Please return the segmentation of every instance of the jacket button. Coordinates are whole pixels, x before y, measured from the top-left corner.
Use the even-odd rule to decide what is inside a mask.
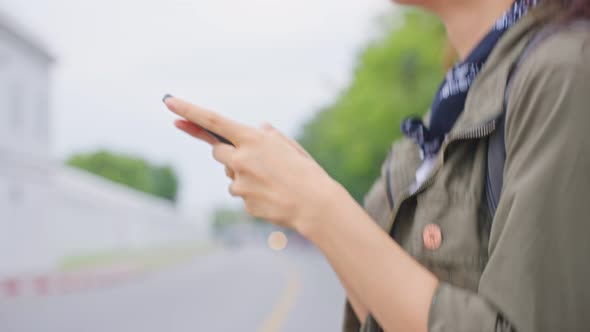
[[[435,250],[439,249],[442,243],[442,232],[440,226],[434,224],[430,224],[424,227],[423,234],[423,239],[425,248],[431,250]]]

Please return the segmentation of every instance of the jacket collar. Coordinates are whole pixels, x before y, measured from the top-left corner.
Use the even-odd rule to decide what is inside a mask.
[[[539,29],[549,22],[558,11],[553,5],[541,4],[530,12],[506,33],[498,43],[489,58],[485,66],[473,85],[467,98],[464,111],[449,134],[452,135],[476,128],[487,122],[497,119],[504,112],[504,97],[509,75],[513,66],[527,46],[529,41]]]

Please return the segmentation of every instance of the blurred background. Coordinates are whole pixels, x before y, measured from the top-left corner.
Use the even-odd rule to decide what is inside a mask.
[[[339,331],[345,294],[326,261],[305,240],[287,230],[279,229],[246,215],[239,200],[229,198],[224,170],[213,161],[207,146],[175,130],[172,117],[160,100],[168,92],[254,126],[267,121],[297,140],[360,201],[378,175],[391,143],[401,135],[399,127],[404,116],[424,114],[450,60],[443,27],[433,16],[414,10],[397,7],[385,0],[338,0],[281,2],[276,0],[102,0],[0,0],[0,330],[8,332],[63,331]]]

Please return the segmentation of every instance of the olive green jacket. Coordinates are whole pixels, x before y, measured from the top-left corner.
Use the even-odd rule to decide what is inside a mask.
[[[465,109],[445,141],[429,177],[418,189],[414,184],[416,171],[422,163],[417,145],[407,139],[395,143],[381,176],[365,199],[365,207],[374,220],[409,253],[438,277],[441,283],[432,301],[428,323],[430,332],[495,331],[590,331],[590,200],[590,29],[562,28],[540,44],[527,58],[515,74],[507,107],[505,136],[507,155],[504,173],[504,189],[493,221],[484,197],[488,137],[495,129],[503,109],[504,95],[510,70],[530,40],[551,18],[555,10],[543,6],[528,14],[501,39],[469,93]],[[380,331],[378,324],[370,315],[362,328],[348,303],[343,331]],[[424,238],[426,226],[437,225],[443,240],[438,248],[428,250]]]

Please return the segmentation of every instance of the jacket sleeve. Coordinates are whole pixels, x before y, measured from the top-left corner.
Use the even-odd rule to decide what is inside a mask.
[[[346,301],[344,314],[343,331],[344,332],[359,332],[361,328],[361,324],[359,319],[357,317],[349,301]]]
[[[590,251],[590,136],[590,68],[579,59],[560,54],[553,57],[545,55],[541,61],[532,57],[524,63],[515,79],[506,121],[506,140],[507,156],[504,174],[504,189],[492,227],[489,248],[489,261],[482,275],[477,294],[446,284],[440,285],[432,301],[429,318],[429,332],[491,331],[582,331],[590,327],[590,316],[585,312],[590,304],[590,266],[588,258]]]

